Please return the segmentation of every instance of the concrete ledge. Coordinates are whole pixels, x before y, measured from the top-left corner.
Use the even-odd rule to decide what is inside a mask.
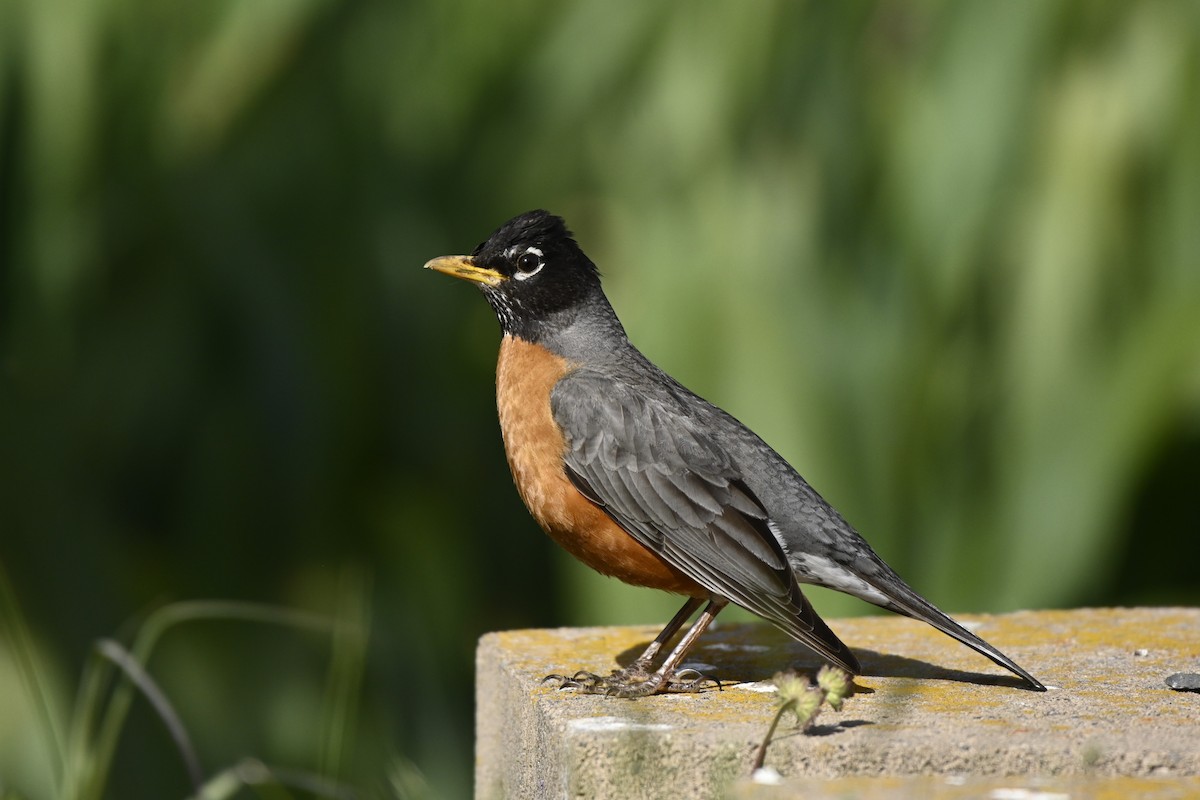
[[[650,627],[506,631],[483,636],[477,652],[476,798],[707,797],[985,797],[996,788],[1017,785],[1049,793],[1086,783],[1090,794],[1165,797],[1200,795],[1200,695],[1167,689],[1163,679],[1175,672],[1200,670],[1200,608],[1057,610],[960,618],[1052,688],[1044,694],[1023,690],[989,661],[921,623],[894,616],[834,620],[830,626],[857,652],[865,673],[856,683],[870,692],[852,696],[839,714],[827,709],[807,736],[782,723],[765,761],[784,778],[782,787],[746,781],[753,754],[775,711],[773,690],[762,682],[789,666],[812,674],[819,665],[802,647],[767,625],[736,624],[718,627],[707,633],[691,656],[706,673],[732,683],[720,691],[625,700],[560,691],[540,685],[543,675],[586,669],[601,674],[633,659],[658,631]],[[978,776],[1030,778],[981,784]],[[1052,776],[1039,785],[1031,776]]]

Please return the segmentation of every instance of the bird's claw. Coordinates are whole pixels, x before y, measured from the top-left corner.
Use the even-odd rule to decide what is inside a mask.
[[[578,691],[584,693],[626,698],[643,697],[661,692],[682,693],[701,692],[714,687],[719,690],[723,687],[719,680],[705,675],[692,668],[682,669],[668,676],[648,672],[643,665],[633,665],[625,669],[614,670],[607,678],[581,669],[572,675],[550,674],[542,679],[541,684],[556,683],[556,689]]]
[[[542,685],[557,681],[557,689],[572,689],[582,691],[586,693],[603,693],[596,688],[608,680],[600,676],[584,670],[579,670],[570,676],[557,674],[546,675],[541,681]]]
[[[666,686],[666,691],[686,693],[687,692],[699,692],[713,687],[719,691],[723,689],[723,685],[719,679],[708,676],[692,668],[684,668],[671,675]]]

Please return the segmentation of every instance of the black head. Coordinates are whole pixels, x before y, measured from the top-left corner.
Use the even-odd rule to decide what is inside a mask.
[[[593,308],[612,314],[602,292],[597,268],[578,246],[562,219],[542,210],[526,212],[506,222],[468,256],[445,256],[431,260],[424,266],[478,284],[495,311],[504,332],[535,342],[571,324],[583,312]]]

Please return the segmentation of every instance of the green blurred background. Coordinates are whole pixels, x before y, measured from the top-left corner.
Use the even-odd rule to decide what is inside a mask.
[[[325,705],[340,649],[324,635],[236,622],[194,622],[166,635],[147,667],[177,708],[210,772],[248,756],[341,779],[365,796],[467,796],[472,782],[473,643],[486,630],[571,624],[665,622],[675,599],[616,585],[568,562],[534,526],[515,497],[502,453],[491,394],[497,325],[477,291],[419,269],[430,256],[468,251],[509,216],[539,206],[564,215],[605,275],[608,292],[634,340],[660,365],[755,428],[809,478],[921,592],[951,611],[1200,601],[1195,565],[1200,469],[1200,4],[1192,2],[625,2],[321,0],[0,0],[0,559],[13,593],[0,634],[0,794],[52,798],[58,767],[19,675],[15,619],[24,618],[53,718],[65,725],[93,641],[109,635],[127,642],[150,611],[176,599],[260,601],[368,623],[366,661],[351,662],[352,711],[332,720]],[[190,790],[176,750],[143,701],[127,719],[108,797],[182,797]],[[861,603],[819,591],[816,605],[832,616],[865,612]],[[347,754],[334,769],[320,754],[332,735]]]

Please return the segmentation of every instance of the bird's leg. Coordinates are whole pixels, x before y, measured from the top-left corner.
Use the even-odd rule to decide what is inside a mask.
[[[610,678],[605,681],[604,694],[627,698],[647,696],[666,689],[673,689],[677,691],[696,691],[709,683],[709,679],[692,670],[682,671],[690,674],[685,678],[682,673],[676,673],[676,668],[707,627],[728,602],[722,598],[713,598],[696,621],[656,671],[643,679],[639,676],[630,676],[620,684]]]
[[[643,678],[648,677],[651,664],[661,649],[677,632],[703,602],[702,598],[691,597],[687,600],[683,606],[637,659],[625,668],[614,670],[606,681],[616,683],[624,683],[633,678]]]
[[[713,680],[693,670],[675,671],[697,640],[728,602],[725,598],[712,598],[696,621],[656,671],[649,673],[649,665],[665,643],[670,639],[701,603],[702,599],[690,598],[643,653],[629,667],[614,671],[608,678],[582,670],[570,676],[554,674],[543,677],[543,682],[558,681],[558,688],[629,698],[647,696],[664,690],[686,692],[699,690],[712,684]]]
[[[636,660],[625,668],[614,670],[607,678],[581,669],[570,676],[555,674],[548,675],[541,679],[543,683],[553,681],[558,682],[558,688],[576,689],[585,691],[604,692],[607,686],[614,683],[623,685],[633,680],[646,680],[650,675],[649,667],[661,649],[677,632],[703,602],[703,598],[688,598],[684,605]]]

